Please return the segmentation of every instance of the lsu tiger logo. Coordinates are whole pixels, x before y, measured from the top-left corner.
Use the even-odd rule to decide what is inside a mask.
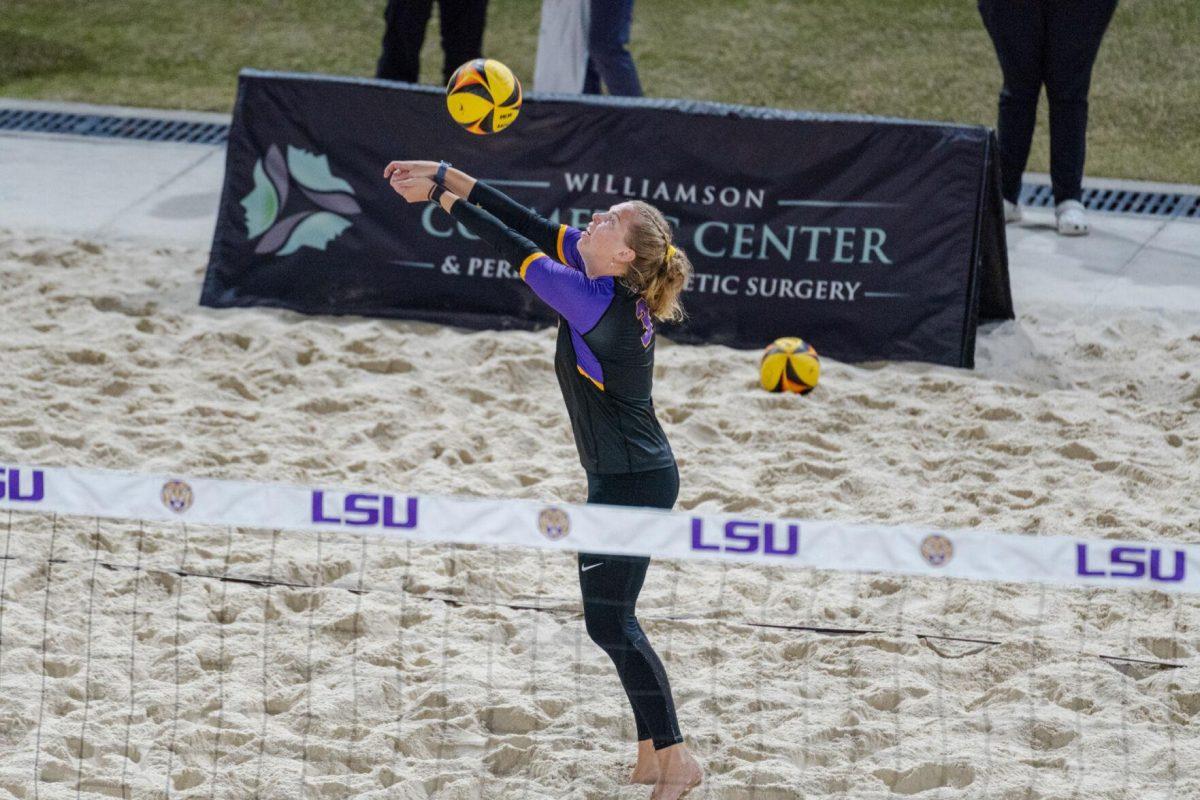
[[[932,566],[941,567],[951,560],[954,550],[952,542],[947,538],[939,534],[932,534],[925,537],[921,543],[920,551],[925,560]]]
[[[187,511],[193,504],[194,496],[192,489],[186,482],[178,480],[170,480],[163,484],[161,492],[161,498],[164,505],[174,513],[181,514]]]
[[[566,512],[558,508],[551,507],[541,510],[538,516],[538,529],[544,536],[552,541],[556,541],[568,535],[570,530],[570,518]]]

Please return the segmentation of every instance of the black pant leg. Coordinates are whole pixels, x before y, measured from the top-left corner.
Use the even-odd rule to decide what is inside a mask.
[[[1047,4],[1046,76],[1045,81],[1049,108],[1050,138],[1050,167],[1053,192],[1056,203],[1066,200],[1079,200],[1082,195],[1082,181],[1086,151],[1086,134],[1088,114],[1088,98],[1092,72],[1101,41],[1116,8],[1116,0],[1060,0]]]
[[[585,626],[590,638],[607,653],[613,662],[635,716],[638,740],[651,739],[658,750],[683,741],[670,686],[664,667],[637,620],[634,609],[651,559],[641,557],[580,553],[578,557],[580,583],[583,599]]]
[[[464,63],[482,56],[482,43],[486,22],[487,0],[438,0],[442,47],[444,54],[444,83],[448,83],[453,72]]]
[[[585,66],[584,85],[582,91],[583,94],[602,94],[600,78],[593,61],[589,56],[586,62]]]
[[[633,9],[633,0],[605,0],[591,3],[588,39],[588,58],[584,92],[598,94],[601,79],[610,96],[642,96],[643,92],[635,63],[627,47],[630,40]]]
[[[613,662],[634,714],[639,741],[651,738],[657,750],[682,741],[672,694],[665,669],[636,618],[636,605],[650,561],[646,557],[618,556],[599,553],[580,553],[578,559],[580,583],[586,628],[591,639],[607,653]],[[665,508],[672,508],[678,495],[679,478],[676,466],[626,475],[588,475],[588,503]]]
[[[585,628],[592,641],[603,649],[613,662],[635,717],[636,736],[639,741],[653,738],[650,727],[640,710],[641,698],[633,695],[640,683],[647,683],[643,673],[635,680],[630,672],[631,657],[639,657],[625,633],[625,621],[631,619],[640,631],[635,614],[636,603],[649,564],[650,558],[617,557],[601,554],[579,553],[577,557],[581,592],[583,599]]]
[[[431,14],[433,0],[389,0],[384,13],[385,21],[385,30],[382,42],[382,49],[375,77],[416,83],[419,79],[419,59],[429,18]]]
[[[978,7],[985,26],[992,40],[1003,76],[1003,85],[1000,92],[997,131],[1001,165],[1002,192],[1005,199],[1015,203],[1019,195],[1022,175],[1026,167],[1036,121],[1037,104],[1044,77],[1044,56],[1045,38],[1044,13],[1046,4],[1056,0],[979,0]]]

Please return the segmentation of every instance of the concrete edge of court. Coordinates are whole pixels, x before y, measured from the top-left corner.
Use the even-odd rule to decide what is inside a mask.
[[[0,132],[0,227],[25,235],[72,237],[206,250],[211,244],[224,176],[225,147],[208,144],[160,142],[55,133]],[[1052,301],[1080,307],[1150,308],[1195,313],[1200,309],[1200,221],[1108,212],[1089,212],[1093,232],[1087,237],[1065,237],[1055,234],[1052,208],[1027,208],[1023,222],[1008,226],[1007,236],[1014,300],[1018,309],[1032,301]],[[129,116],[227,123],[229,115],[0,98],[0,109],[22,108],[77,114]],[[1200,186],[1089,178],[1086,185],[1143,191],[1200,192]],[[1027,174],[1028,182],[1048,181],[1047,175]]]
[[[62,114],[92,114],[147,119],[176,120],[188,122],[208,122],[212,124],[229,125],[234,115],[215,112],[194,112],[190,110],[169,108],[145,108],[133,106],[100,106],[96,104],[46,100],[27,100],[21,97],[0,97],[0,109],[19,109]],[[1200,185],[1186,184],[1167,184],[1161,181],[1145,181],[1120,178],[1093,178],[1087,175],[1083,183],[1088,187],[1135,192],[1166,192],[1174,194],[1200,194]],[[1050,175],[1043,173],[1025,173],[1025,180],[1031,184],[1050,185]],[[71,136],[71,134],[54,134],[54,136]]]
[[[0,97],[0,109],[28,110],[87,115],[98,115],[222,124],[230,124],[233,116],[229,113],[192,111],[188,110],[90,104],[77,102],[55,101]],[[1086,187],[1142,192],[1156,192],[1200,195],[1200,185],[1085,176]],[[1024,176],[1026,182],[1046,185],[1050,185],[1050,176],[1046,173],[1026,172]]]

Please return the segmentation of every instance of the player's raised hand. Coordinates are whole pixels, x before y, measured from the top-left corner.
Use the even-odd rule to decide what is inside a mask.
[[[398,173],[403,178],[433,178],[437,171],[438,163],[431,161],[408,161],[396,160],[387,164],[383,174],[385,179],[390,179]]]
[[[423,202],[429,200],[431,192],[435,185],[431,179],[422,177],[418,178],[404,177],[398,172],[394,172],[389,179],[390,186],[409,203]]]

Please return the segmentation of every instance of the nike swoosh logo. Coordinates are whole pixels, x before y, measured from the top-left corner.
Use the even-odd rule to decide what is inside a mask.
[[[604,562],[598,562],[585,566],[581,564],[581,571],[585,572],[596,567],[602,566]]]

